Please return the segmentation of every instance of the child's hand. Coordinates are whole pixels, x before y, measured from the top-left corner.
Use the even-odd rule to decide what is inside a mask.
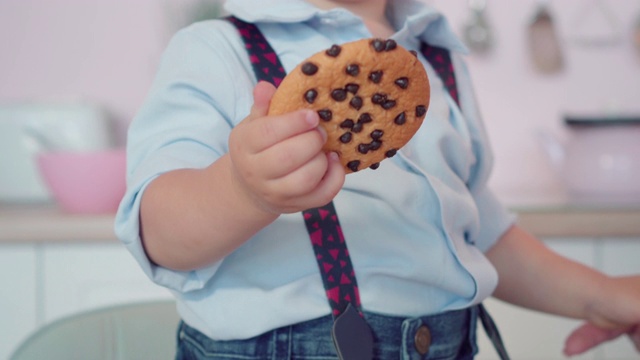
[[[591,320],[572,332],[565,344],[565,354],[570,356],[580,354],[600,344],[626,334],[640,353],[640,276],[628,276],[630,277],[609,278],[606,285],[602,292],[603,300],[591,306]]]
[[[254,103],[250,115],[234,128],[229,139],[229,152],[233,171],[240,189],[261,209],[274,213],[291,213],[325,205],[333,199],[344,183],[345,173],[335,153],[326,154],[321,150],[327,136],[319,125],[319,118],[316,112],[309,110],[302,110],[278,116],[267,116],[270,100],[276,88],[265,82],[261,82],[254,88]]]

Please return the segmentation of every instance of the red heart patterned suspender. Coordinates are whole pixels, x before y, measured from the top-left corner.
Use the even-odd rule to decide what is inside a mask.
[[[325,290],[334,318],[334,327],[332,333],[340,359],[372,359],[373,344],[371,331],[363,318],[357,282],[345,240],[333,202],[322,207],[304,210],[302,214],[313,247]],[[253,24],[245,22],[234,17],[226,18],[238,29],[249,55],[254,72],[259,81],[266,81],[278,86],[286,74],[275,52],[257,27]],[[420,51],[438,74],[451,97],[459,106],[459,99],[454,70],[448,49],[422,43]],[[509,360],[496,327],[486,310],[480,305],[479,315],[502,360]]]
[[[306,210],[302,213],[316,257],[329,303],[334,317],[341,315],[350,303],[359,311],[360,307],[360,301],[356,278],[335,208],[332,202],[322,207]],[[228,19],[238,28],[246,47],[255,73],[259,81],[268,81],[277,87],[286,74],[277,56],[267,41],[254,24],[244,22],[236,18],[232,17]]]

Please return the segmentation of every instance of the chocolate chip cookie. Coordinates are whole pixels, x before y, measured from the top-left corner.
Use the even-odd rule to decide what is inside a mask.
[[[373,39],[365,39],[333,46],[310,57],[301,63],[285,77],[272,98],[269,115],[277,115],[308,107],[317,112],[328,135],[323,150],[337,153],[347,173],[355,172],[368,167],[376,170],[381,161],[392,156],[409,141],[423,122],[430,100],[430,88],[426,72],[413,51],[408,51],[393,40]]]

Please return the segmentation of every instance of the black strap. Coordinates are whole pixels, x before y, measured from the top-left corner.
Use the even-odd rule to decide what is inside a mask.
[[[493,319],[490,315],[486,309],[483,304],[478,304],[478,316],[480,319],[484,329],[487,335],[494,346],[495,349],[501,360],[509,360],[510,358],[508,354],[505,346],[500,334],[498,328]]]

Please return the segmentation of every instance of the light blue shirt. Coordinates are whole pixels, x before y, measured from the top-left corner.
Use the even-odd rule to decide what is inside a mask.
[[[459,54],[466,50],[452,32],[443,16],[430,7],[413,0],[393,0],[389,15],[398,31],[391,37],[406,48],[418,50],[421,40],[452,50],[460,96],[461,109],[449,96],[434,70],[421,58],[428,72],[432,89],[430,106],[424,123],[412,140],[393,158],[383,161],[377,170],[364,170],[347,176],[346,183],[334,201],[357,275],[363,308],[371,312],[397,316],[418,316],[467,307],[481,301],[493,292],[498,275],[483,254],[514,221],[487,187],[492,157],[471,87],[469,75]],[[327,315],[330,311],[310,242],[301,214],[283,215],[226,258],[205,268],[189,272],[177,272],[151,264],[141,245],[138,220],[141,196],[147,185],[160,174],[179,168],[204,168],[227,152],[229,132],[249,113],[256,79],[243,44],[235,28],[222,19],[195,24],[179,32],[168,45],[149,96],[130,126],[128,142],[128,189],[116,219],[116,233],[153,281],[172,290],[178,301],[178,310],[186,322],[214,339],[234,339],[251,337],[274,328]],[[338,44],[372,36],[359,18],[344,10],[321,11],[301,0],[228,0],[225,5],[228,12],[244,20],[257,23],[279,56],[287,72],[312,54]]]

